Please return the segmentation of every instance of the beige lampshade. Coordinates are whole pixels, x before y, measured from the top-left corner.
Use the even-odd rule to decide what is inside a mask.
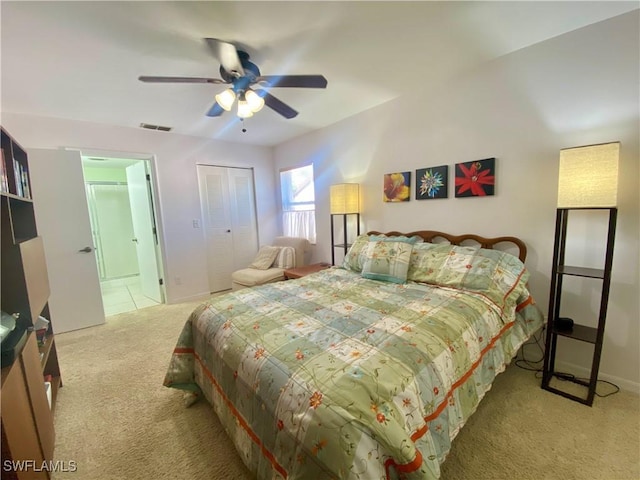
[[[618,174],[618,166],[620,147],[620,142],[609,143],[564,149],[560,151],[558,198],[558,208],[613,207],[617,206]]]
[[[330,214],[342,214],[359,213],[359,185],[355,183],[343,183],[343,184],[330,185]]]

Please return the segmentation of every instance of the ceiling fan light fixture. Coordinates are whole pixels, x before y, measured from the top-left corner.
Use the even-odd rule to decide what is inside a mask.
[[[254,91],[249,89],[245,92],[244,96],[247,103],[248,103],[249,107],[253,113],[260,111],[264,107],[265,103],[264,99],[258,94]]]
[[[209,117],[220,117],[226,111],[231,111],[234,103],[238,101],[238,117],[247,118],[259,111],[265,106],[287,119],[296,118],[298,112],[269,92],[274,87],[323,89],[327,87],[327,79],[321,75],[262,75],[257,65],[249,61],[250,55],[238,45],[215,38],[204,38],[213,55],[220,63],[219,70],[221,78],[192,77],[174,76],[138,76],[139,81],[153,83],[191,83],[220,85],[226,84],[231,86],[215,96],[215,102],[205,114]],[[256,85],[257,90],[252,90],[251,85]]]
[[[244,94],[240,94],[238,101],[238,107],[237,116],[240,118],[248,118],[254,115],[249,104],[246,100]]]
[[[231,89],[227,89],[220,93],[215,96],[216,101],[220,106],[222,108],[227,111],[230,111],[232,107],[236,97],[235,92]]]

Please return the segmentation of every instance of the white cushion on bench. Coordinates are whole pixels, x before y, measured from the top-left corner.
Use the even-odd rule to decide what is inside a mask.
[[[245,287],[249,287],[277,281],[284,280],[284,269],[276,268],[270,268],[265,270],[261,270],[253,268],[246,268],[233,272],[232,277],[232,285],[234,290]]]

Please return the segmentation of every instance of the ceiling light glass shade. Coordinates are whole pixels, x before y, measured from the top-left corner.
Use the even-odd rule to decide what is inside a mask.
[[[216,101],[225,111],[230,111],[232,107],[236,97],[235,92],[231,89],[227,89],[215,96]]]
[[[241,98],[238,101],[238,109],[237,116],[240,118],[248,118],[254,115],[247,101]]]
[[[355,183],[343,183],[343,184],[330,185],[330,214],[344,214],[359,213],[359,185]]]
[[[263,108],[265,103],[264,99],[253,90],[247,90],[245,93],[245,98],[252,112],[255,113],[259,111]]]
[[[594,145],[564,149],[560,151],[558,199],[558,208],[608,208],[617,206],[618,174],[618,167],[620,147],[620,141],[611,143]]]

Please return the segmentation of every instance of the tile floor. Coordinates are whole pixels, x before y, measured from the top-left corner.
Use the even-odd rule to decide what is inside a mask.
[[[139,276],[135,276],[101,281],[101,286],[103,301],[105,312],[105,316],[109,316],[131,311],[159,304],[158,303],[142,294]]]

